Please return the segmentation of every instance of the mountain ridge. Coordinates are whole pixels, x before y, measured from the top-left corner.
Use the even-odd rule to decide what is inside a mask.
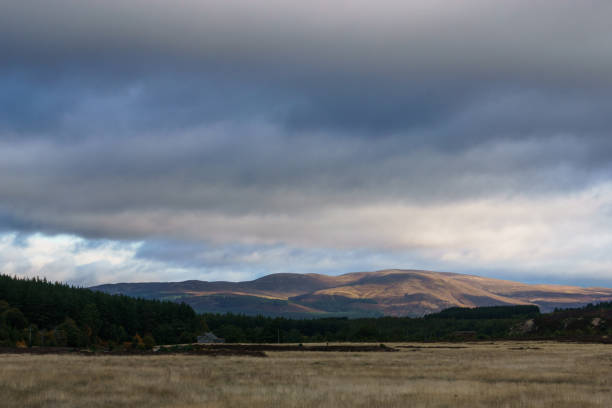
[[[544,312],[559,308],[572,307],[612,300],[612,288],[586,288],[574,286],[547,284],[531,284],[458,273],[414,270],[388,269],[371,272],[355,272],[334,276],[311,273],[307,274],[280,273],[267,275],[251,281],[236,282],[191,280],[180,282],[157,282],[108,284],[95,286],[90,289],[108,293],[155,299],[182,301],[190,305],[199,312],[258,314],[274,316],[298,317],[344,315],[352,317],[363,316],[419,316],[440,311],[449,307],[469,307],[507,305],[537,305]]]

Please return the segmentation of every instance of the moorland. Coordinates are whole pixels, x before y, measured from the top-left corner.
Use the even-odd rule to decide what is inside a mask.
[[[4,407],[136,407],[304,407],[471,407],[541,407],[572,408],[608,407],[612,397],[612,348],[608,345],[592,344],[538,342],[483,342],[479,343],[413,343],[389,344],[399,352],[266,352],[266,357],[236,356],[219,357],[182,355],[144,356],[109,356],[0,354],[0,391]]]

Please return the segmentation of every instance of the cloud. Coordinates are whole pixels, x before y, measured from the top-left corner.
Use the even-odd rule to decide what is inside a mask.
[[[14,233],[0,234],[0,273],[24,277],[42,276],[80,286],[88,286],[111,282],[131,282],[198,279],[207,280],[228,280],[232,281],[247,280],[270,273],[286,272],[288,261],[296,266],[290,271],[301,273],[309,272],[336,273],[361,267],[373,267],[394,258],[392,254],[383,254],[364,251],[333,251],[322,249],[307,250],[278,245],[269,246],[246,245],[209,245],[167,240],[139,242],[131,241],[89,240],[69,235],[51,236],[37,233],[21,237]]]
[[[142,0],[121,1],[113,0],[89,5],[75,0],[56,0],[43,2],[10,0],[4,1],[0,10],[1,45],[15,63],[42,61],[51,65],[55,57],[93,64],[115,59],[131,59],[145,66],[158,60],[183,60],[187,64],[215,65],[222,68],[233,67],[238,73],[250,68],[284,74],[290,68],[300,73],[344,72],[348,74],[376,73],[397,78],[409,75],[453,74],[472,78],[511,77],[541,81],[579,77],[589,83],[596,77],[610,79],[612,56],[604,52],[610,33],[608,21],[612,6],[604,0],[592,0],[588,4],[565,0],[552,2],[471,0],[460,3],[386,0],[375,4],[365,1],[342,2],[338,1],[206,1],[184,0],[177,2]]]
[[[612,106],[609,2],[470,0],[455,4],[440,1],[306,2],[113,0],[88,4],[76,0],[7,1],[0,4],[0,89],[0,230],[29,237],[2,247],[0,255],[11,254],[10,268],[81,282],[120,279],[184,276],[204,270],[219,276],[248,276],[306,265],[299,270],[363,269],[415,262],[451,270],[478,269],[563,278],[572,269],[591,279],[605,279],[610,268],[609,247]],[[70,241],[34,267],[28,258],[44,254],[56,235]],[[97,259],[87,262],[60,253],[72,247]],[[328,269],[315,260],[326,259]]]
[[[571,249],[569,253],[560,252],[552,264],[547,254],[538,260],[530,257],[528,262],[518,262],[512,257],[498,262],[497,254],[491,252],[489,260],[481,255],[492,248],[496,251],[508,243],[508,234],[502,231],[486,249],[481,246],[470,249],[468,244],[461,251],[457,245],[441,256],[435,251],[424,252],[417,249],[411,251],[399,250],[306,248],[292,247],[280,244],[268,245],[246,244],[219,244],[173,240],[122,241],[102,240],[88,240],[74,236],[33,234],[18,237],[16,233],[0,234],[0,273],[21,276],[43,276],[81,286],[87,286],[111,282],[178,281],[193,279],[236,281],[253,279],[267,274],[285,272],[338,274],[348,272],[389,268],[422,268],[432,270],[462,272],[506,279],[516,279],[533,283],[548,282],[589,286],[610,286],[612,282],[608,273],[611,259],[604,247],[610,243],[582,236],[565,246]],[[572,246],[576,241],[586,245],[597,243],[592,249],[592,260],[571,258],[577,252]],[[532,252],[541,254],[554,248],[554,244],[538,245],[535,239],[523,244],[523,250],[530,244]],[[514,231],[517,239],[524,227],[516,227]],[[551,271],[551,265],[559,269]],[[572,269],[579,264],[580,270]]]
[[[383,140],[345,138],[332,134],[285,135],[278,127],[254,123],[246,125],[220,125],[169,134],[149,132],[87,139],[69,144],[44,139],[0,142],[0,182],[8,199],[0,207],[16,223],[62,228],[61,222],[94,216],[162,210],[181,212],[200,211],[230,215],[251,214],[280,214],[289,216],[323,211],[328,207],[397,203],[432,203],[451,200],[467,200],[485,197],[510,197],[517,194],[544,195],[580,190],[606,180],[610,171],[605,152],[610,142],[594,140],[590,145],[577,136],[535,137],[516,141],[490,140],[463,151],[447,151],[430,146],[414,146],[409,136],[390,137]]]

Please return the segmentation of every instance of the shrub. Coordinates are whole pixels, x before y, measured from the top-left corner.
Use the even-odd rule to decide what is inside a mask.
[[[155,340],[152,335],[148,334],[143,339],[143,344],[145,349],[149,350],[153,348],[156,345]]]
[[[135,334],[132,339],[132,344],[131,344],[133,348],[144,349],[145,345],[142,338],[139,334]]]
[[[66,345],[70,347],[76,347],[83,346],[86,342],[86,337],[77,326],[74,320],[66,317],[65,322],[58,326],[56,332],[62,332],[64,338],[62,342]]]

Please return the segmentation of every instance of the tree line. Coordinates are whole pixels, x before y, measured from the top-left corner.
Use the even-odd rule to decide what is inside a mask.
[[[153,344],[172,344],[195,341],[196,336],[206,329],[204,320],[189,306],[183,303],[179,304],[167,301],[147,300],[118,295],[112,295],[59,283],[49,282],[45,279],[22,279],[0,274],[0,345],[32,344],[31,345],[79,347],[100,344],[113,346],[131,343],[138,347],[149,346]]]
[[[328,342],[382,342],[462,340],[467,339],[496,339],[507,338],[512,327],[522,321],[539,316],[538,306],[498,306],[469,309],[470,308],[453,308],[420,318],[396,317],[361,318],[351,319],[345,317],[310,319],[291,319],[279,317],[250,316],[235,314],[204,314],[204,318],[212,331],[229,342],[273,343]]]

